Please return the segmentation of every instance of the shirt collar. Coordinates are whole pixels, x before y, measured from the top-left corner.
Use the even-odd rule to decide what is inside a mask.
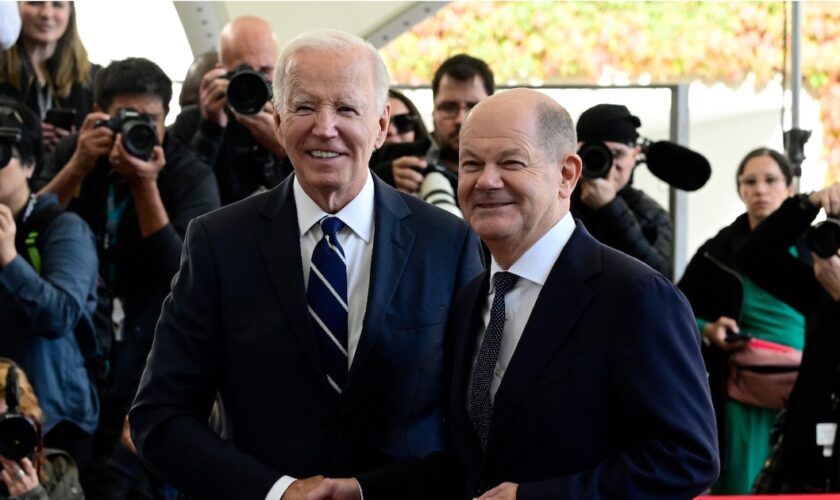
[[[305,234],[326,215],[335,215],[361,239],[369,243],[373,232],[374,216],[374,186],[372,176],[366,171],[367,178],[362,190],[344,207],[335,214],[328,214],[305,193],[296,175],[293,181],[293,191],[297,214],[298,225],[301,237]]]
[[[567,212],[557,223],[522,255],[507,271],[543,287],[551,270],[574,231],[576,226],[573,217]],[[500,271],[504,271],[494,258],[491,258],[491,276]]]

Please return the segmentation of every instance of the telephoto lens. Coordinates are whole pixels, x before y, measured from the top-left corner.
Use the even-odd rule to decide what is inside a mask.
[[[840,219],[834,217],[830,217],[808,229],[807,236],[808,242],[812,250],[818,257],[826,259],[838,254],[840,247]]]
[[[613,161],[613,155],[607,146],[601,142],[588,142],[581,145],[577,153],[581,157],[582,163],[582,176],[589,179],[605,178],[611,169]]]
[[[226,93],[227,102],[233,110],[240,114],[247,115],[257,114],[272,97],[271,85],[261,73],[256,71],[250,65],[244,64],[237,67],[225,75],[229,82]]]

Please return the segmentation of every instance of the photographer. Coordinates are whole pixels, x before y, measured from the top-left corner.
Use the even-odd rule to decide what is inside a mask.
[[[44,415],[35,392],[23,370],[12,359],[0,358],[0,416],[4,417],[4,425],[13,425],[21,422],[26,430],[21,434],[19,426],[14,437],[21,438],[25,435],[31,439],[28,444],[33,444],[31,450],[18,450],[26,439],[19,439],[12,443],[0,442],[0,447],[4,449],[10,448],[24,456],[18,460],[0,455],[0,498],[6,498],[6,493],[11,500],[83,500],[85,496],[80,485],[78,469],[71,456],[58,448],[45,448],[39,438],[39,428],[44,424]],[[11,402],[14,407],[10,408],[7,402]],[[0,432],[5,437],[11,437],[7,434]]]
[[[840,394],[840,269],[839,240],[835,238],[825,250],[811,238],[811,247],[816,252],[811,266],[794,257],[788,250],[803,234],[822,208],[833,218],[840,214],[840,183],[818,191],[789,198],[748,236],[737,255],[738,263],[749,278],[806,316],[806,342],[799,374],[788,404],[786,418],[782,428],[781,448],[774,458],[774,473],[759,475],[760,483],[755,486],[762,493],[840,491],[840,454],[832,428],[840,421],[838,398]],[[840,232],[836,222],[828,221],[824,224],[835,224],[835,233]],[[820,431],[823,427],[829,429],[828,435]]]
[[[40,160],[41,132],[39,120],[27,107],[18,102],[0,99],[0,326],[0,355],[15,358],[32,374],[46,413],[43,428],[46,444],[68,450],[82,467],[90,459],[92,442],[99,412],[99,403],[74,334],[79,323],[89,323],[96,304],[95,288],[97,271],[97,258],[93,237],[88,227],[77,215],[62,211],[54,194],[35,196],[27,185]]]
[[[637,129],[641,124],[639,118],[631,114],[625,106],[612,104],[599,104],[583,112],[576,124],[579,146],[600,141],[612,152],[612,165],[603,178],[587,178],[585,173],[572,198],[571,210],[574,217],[581,219],[589,232],[601,242],[637,258],[667,277],[672,278],[671,244],[673,235],[673,229],[667,213],[658,203],[639,190],[632,187],[632,174],[641,151],[637,143],[639,136]]]
[[[198,129],[192,139],[191,145],[213,168],[218,180],[221,202],[226,205],[244,198],[256,192],[274,187],[291,172],[291,166],[274,132],[273,108],[270,101],[263,102],[261,109],[252,114],[246,114],[233,110],[228,98],[228,89],[232,72],[243,65],[247,65],[270,83],[273,79],[274,64],[277,57],[276,39],[270,25],[259,17],[243,16],[233,20],[221,30],[219,42],[219,57],[221,66],[207,72],[201,80],[200,88],[201,118]]]
[[[424,172],[432,161],[449,171],[448,177],[454,193],[457,189],[458,154],[460,129],[465,118],[476,104],[494,92],[494,75],[484,61],[462,53],[443,62],[434,75],[432,85],[434,104],[433,118],[434,128],[431,137],[422,137],[417,142],[388,145],[373,155],[370,164],[375,173],[387,183],[405,192],[414,193],[418,191],[424,179]]]
[[[46,164],[41,182],[50,181],[41,192],[55,192],[61,201],[88,223],[96,235],[101,274],[115,298],[114,319],[123,324],[113,351],[113,390],[103,401],[99,431],[106,438],[105,448],[117,440],[151,345],[155,324],[172,278],[178,268],[184,233],[190,220],[219,206],[218,191],[212,171],[196,154],[165,131],[164,122],[172,95],[171,81],[156,64],[146,59],[131,58],[112,63],[98,74],[95,86],[95,111],[86,117],[80,133],[62,140]]]

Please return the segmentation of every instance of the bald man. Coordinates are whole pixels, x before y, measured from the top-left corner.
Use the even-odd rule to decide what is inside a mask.
[[[258,72],[268,81],[272,82],[274,66],[278,53],[277,42],[271,26],[266,20],[252,16],[241,16],[224,25],[219,38],[219,67],[207,72],[202,79],[199,92],[200,96],[201,122],[190,143],[214,168],[219,185],[221,201],[225,205],[275,186],[291,172],[291,166],[275,133],[272,104],[268,100],[262,110],[252,115],[243,115],[232,110],[228,105],[226,94],[229,82],[225,75],[244,64]]]
[[[627,498],[692,498],[706,490],[717,477],[719,467],[715,420],[700,349],[700,339],[688,302],[665,277],[644,264],[596,241],[569,213],[570,197],[581,175],[582,160],[576,155],[575,127],[567,111],[543,93],[516,88],[485,99],[475,107],[463,125],[460,138],[458,196],[465,218],[493,255],[490,269],[466,285],[457,295],[450,314],[454,356],[448,420],[457,455],[464,468],[465,489],[453,494],[455,498],[490,500]],[[427,458],[426,468],[391,483],[414,485],[413,495],[364,491],[364,498],[423,498],[416,491],[442,481],[423,476],[431,460]],[[358,489],[351,480],[327,480],[309,498],[353,498]],[[450,498],[441,492],[425,498]]]

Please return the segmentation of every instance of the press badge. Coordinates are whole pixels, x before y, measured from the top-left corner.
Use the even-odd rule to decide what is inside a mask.
[[[833,448],[837,427],[837,423],[818,423],[816,426],[816,443],[818,446],[822,446],[824,457],[831,457],[833,453]]]

